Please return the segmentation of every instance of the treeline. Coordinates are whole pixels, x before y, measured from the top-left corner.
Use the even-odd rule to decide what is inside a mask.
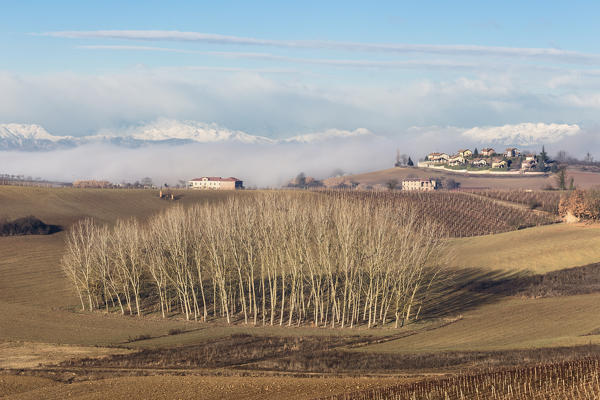
[[[322,194],[278,192],[233,197],[219,204],[199,204],[187,209],[177,206],[153,217],[144,225],[133,219],[118,221],[114,226],[100,225],[89,219],[80,221],[70,230],[62,266],[79,296],[83,310],[105,309],[140,315],[159,311],[163,317],[177,314],[196,320],[223,318],[229,323],[242,320],[246,323],[269,325],[366,326],[370,327],[393,323],[397,327],[419,317],[434,280],[441,276],[440,268],[444,260],[444,234],[440,226],[418,217],[410,206],[372,196],[367,199],[354,198],[342,193],[326,196]]]

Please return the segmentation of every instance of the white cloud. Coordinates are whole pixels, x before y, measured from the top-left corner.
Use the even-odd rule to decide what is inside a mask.
[[[169,31],[159,30],[99,30],[97,31],[59,31],[42,33],[42,35],[54,37],[77,39],[116,39],[154,41],[172,41],[195,42],[226,45],[238,45],[265,46],[285,48],[308,48],[371,52],[405,53],[442,54],[478,56],[492,56],[538,58],[549,58],[562,62],[577,62],[600,63],[600,55],[552,48],[524,48],[472,45],[443,45],[409,44],[364,43],[318,40],[278,40],[233,36],[196,32]]]
[[[495,143],[521,145],[528,145],[548,143],[556,143],[568,137],[576,135],[581,131],[580,127],[576,124],[570,125],[567,124],[525,123],[492,127],[475,127],[463,132],[462,136],[470,140],[485,143]]]

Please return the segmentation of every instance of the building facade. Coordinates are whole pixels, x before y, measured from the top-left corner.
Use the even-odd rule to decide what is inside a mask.
[[[192,189],[207,190],[234,190],[243,189],[243,181],[233,177],[226,178],[216,177],[203,177],[197,178],[188,181],[188,188]]]
[[[402,181],[402,190],[411,191],[434,191],[437,187],[437,182],[433,179],[406,179]]]

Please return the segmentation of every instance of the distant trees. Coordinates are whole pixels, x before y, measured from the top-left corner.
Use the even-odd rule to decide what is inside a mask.
[[[473,157],[478,157],[479,155],[478,149],[476,147],[473,152]]]
[[[399,183],[397,179],[388,179],[390,180],[386,181],[385,185],[388,190],[393,190],[397,188]]]
[[[559,168],[555,177],[555,181],[558,189],[561,190],[567,190],[567,173],[566,168],[567,167],[563,166]],[[573,185],[573,182],[570,183]]]
[[[402,325],[418,318],[425,306],[434,280],[438,278],[444,261],[444,235],[440,227],[419,216],[409,207],[398,206],[377,198],[359,199],[336,193],[327,195],[288,193],[229,198],[226,203],[202,204],[188,209],[173,207],[151,219],[144,226],[135,220],[122,220],[112,227],[100,225],[89,219],[78,221],[68,233],[62,267],[79,297],[84,310],[117,310],[122,313],[139,315],[156,311],[164,317],[176,313],[195,320],[222,318],[229,323],[236,321],[265,325],[364,326]]]
[[[407,165],[411,167],[414,166],[414,162],[412,160],[410,156],[408,158]]]
[[[312,177],[307,176],[302,172],[289,182],[288,181],[287,187],[295,188],[299,188],[306,189],[319,187],[324,186],[322,182]]]
[[[460,183],[456,181],[452,178],[446,178],[443,182],[443,187],[449,190],[457,189],[460,187]]]

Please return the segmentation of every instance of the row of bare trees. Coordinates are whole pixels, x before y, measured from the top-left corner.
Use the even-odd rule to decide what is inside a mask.
[[[437,225],[417,216],[409,207],[382,198],[356,199],[343,194],[325,196],[321,194],[274,192],[232,197],[223,202],[199,204],[189,208],[174,206],[143,224],[133,219],[116,222],[115,226],[100,225],[89,219],[80,221],[70,230],[62,265],[80,298],[83,310],[105,309],[140,315],[158,311],[164,317],[180,312],[186,319],[203,320],[223,317],[228,323],[240,321],[251,324],[337,326],[380,326],[393,322],[397,327],[419,317],[430,287],[439,274],[444,252],[444,236]]]

